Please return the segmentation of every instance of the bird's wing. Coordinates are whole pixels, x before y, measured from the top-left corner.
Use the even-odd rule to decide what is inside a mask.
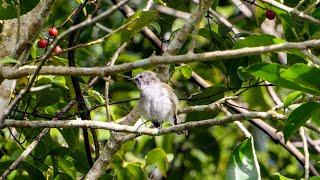
[[[174,117],[174,122],[173,122],[176,126],[176,124],[180,123],[180,119],[178,117],[177,113],[179,102],[178,98],[177,97],[173,91],[173,90],[170,85],[169,85],[165,83],[162,84],[170,91],[168,91],[169,93],[170,99],[173,106],[172,109],[173,107]]]

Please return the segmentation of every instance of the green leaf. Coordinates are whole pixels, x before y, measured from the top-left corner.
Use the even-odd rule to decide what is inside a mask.
[[[320,94],[320,87],[318,87],[319,82],[320,82],[318,78],[313,78],[318,76],[320,72],[318,68],[308,66],[304,64],[297,64],[287,69],[280,65],[276,63],[270,64],[258,64],[251,66],[246,69],[247,72],[257,77],[268,81],[275,85],[284,87],[290,89],[301,91],[313,94]]]
[[[231,180],[243,180],[241,179],[252,180],[261,179],[260,174],[259,165],[257,161],[253,144],[253,139],[252,137],[245,140],[239,145],[236,148],[232,154],[230,158],[227,166],[227,170],[226,179]]]
[[[35,60],[37,57],[37,51],[38,47],[37,49],[37,43],[33,43],[33,44],[30,50],[30,54],[33,60]]]
[[[12,19],[17,17],[16,6],[17,5],[13,2],[15,1],[2,0],[1,2],[0,0],[0,20]],[[21,15],[25,14],[31,10],[38,4],[40,0],[20,0],[20,15]]]
[[[285,121],[284,128],[283,133],[284,131],[284,137],[286,141],[290,138],[290,136],[297,132],[299,128],[305,124],[310,118],[313,112],[314,112],[320,109],[320,103],[314,102],[309,102],[301,105],[297,108],[292,111],[288,117],[289,118]]]
[[[41,171],[37,169],[38,168],[29,163],[25,161],[23,161],[19,164],[21,165],[18,165],[17,170],[23,170],[27,172],[30,179],[45,180],[45,178]],[[0,174],[2,174],[5,170],[9,168],[9,166],[14,162],[12,161],[2,161],[4,162],[0,162]]]
[[[314,23],[310,23],[308,24],[309,28],[308,27],[309,31],[309,35],[312,36],[316,33],[320,31],[320,25],[312,24]],[[320,8],[317,8],[312,14],[313,17],[319,19],[320,17]]]
[[[320,176],[313,176],[308,179],[310,180],[320,180]]]
[[[293,179],[285,177],[286,176],[282,176],[279,172],[275,172],[277,173],[274,173],[275,177],[275,180],[293,180]]]
[[[215,10],[219,3],[219,0],[214,0],[211,6],[212,9]]]
[[[58,148],[53,148],[48,154],[48,155],[57,156],[63,156],[61,157],[66,156],[70,156],[72,154],[72,150],[71,152],[70,149],[66,147],[56,147]]]
[[[168,166],[169,163],[165,152],[163,149],[159,148],[156,148],[152,150],[146,155],[146,166],[150,165],[154,165],[159,169],[163,176],[166,176],[166,173]]]
[[[244,39],[241,39],[237,41],[234,47],[234,49],[237,49],[247,47],[252,47],[263,46],[277,44],[285,42],[285,40],[276,37],[271,35],[265,34],[261,35],[253,35],[249,36]]]
[[[251,79],[252,77],[252,75],[246,72],[244,67],[240,66],[237,71],[238,73],[238,75],[242,82],[245,82]]]
[[[74,153],[71,154],[72,158],[73,158],[73,162],[74,166],[76,169],[78,171],[85,174],[89,171],[90,168],[87,160],[85,152],[81,151],[77,149],[76,149]]]
[[[135,163],[129,163],[125,168],[125,169],[127,173],[128,177],[130,177],[130,179],[135,179],[139,180],[148,179],[148,178],[145,173],[142,169],[140,165]]]
[[[295,91],[297,92],[294,92],[288,95],[284,100],[284,105],[283,105],[284,107],[282,108],[286,109],[289,105],[291,105],[293,101],[294,101],[300,97],[304,95],[304,93],[299,91]]]
[[[79,143],[79,129],[73,128],[68,128],[66,129],[59,129],[60,132],[64,138],[67,143],[69,148],[70,148],[71,151],[75,151],[75,150]]]
[[[39,92],[37,92],[36,97],[37,105],[41,107],[45,107],[56,103],[59,102],[62,95],[60,88],[55,88],[51,87],[46,89],[45,89]]]
[[[57,176],[53,179],[58,180],[72,180],[73,178],[69,175],[64,173],[61,173],[57,174]]]
[[[244,48],[247,47],[251,47],[266,46],[271,45],[278,44],[286,42],[284,39],[278,38],[272,35],[264,34],[260,35],[251,35],[247,37],[244,39],[240,39],[238,40],[233,48],[234,49]],[[294,50],[294,49],[292,50],[287,50],[288,53],[294,54],[300,57],[305,58],[305,55],[298,50]]]
[[[182,75],[187,79],[190,79],[192,75],[192,68],[188,65],[184,65],[176,68],[180,71],[181,71]]]
[[[0,60],[0,65],[3,64],[8,64],[12,63],[16,64],[20,62],[8,56],[7,56],[1,59]]]
[[[132,31],[138,32],[144,27],[153,21],[157,19],[157,12],[153,10],[151,11],[139,11],[137,12],[133,15],[128,18],[127,22],[129,22],[131,21],[133,22],[129,24],[126,29]],[[133,19],[134,19],[137,21],[132,21]]]
[[[305,64],[298,63],[300,64],[296,64],[291,67],[287,69],[281,69],[280,72],[281,77],[296,83],[303,87],[313,89],[319,92],[320,90],[319,83],[320,85],[320,79],[314,77],[318,77],[320,74],[320,69],[312,66],[312,67]]]
[[[150,26],[154,27],[154,28],[157,32],[159,35],[161,32],[161,26],[159,25],[160,24],[155,21],[152,21],[150,24]]]

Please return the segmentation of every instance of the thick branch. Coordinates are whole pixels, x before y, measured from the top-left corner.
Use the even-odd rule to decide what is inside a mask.
[[[166,128],[159,129],[157,128],[146,128],[142,127],[138,128],[133,126],[123,125],[115,123],[109,122],[103,122],[87,120],[77,120],[55,121],[43,121],[39,120],[35,121],[8,120],[6,120],[4,125],[8,127],[38,128],[89,128],[106,129],[118,132],[122,132],[151,135],[154,136],[166,134],[175,132],[179,132],[183,130],[199,127],[213,126],[226,124],[234,121],[238,121],[242,120],[255,118],[266,119],[284,119],[285,117],[279,114],[264,112],[248,112],[250,113],[238,114],[234,114],[221,118],[217,118],[205,120],[189,122],[180,124]]]
[[[265,53],[269,53],[282,51],[294,49],[303,49],[319,47],[320,45],[320,40],[310,40],[302,42],[288,42],[274,45],[266,46],[262,46],[250,48],[244,48],[231,50],[217,51],[208,52],[196,54],[189,54],[174,56],[153,56],[130,63],[127,63],[119,65],[115,65],[111,67],[104,67],[82,68],[63,67],[49,66],[44,66],[38,74],[45,75],[56,75],[79,76],[98,76],[103,77],[108,75],[115,74],[121,72],[126,72],[136,68],[146,67],[151,65],[155,65],[177,63],[186,63],[208,61],[220,60],[246,56],[257,55]],[[12,68],[14,67],[0,67],[0,77],[8,79],[15,79],[32,74],[36,67],[34,66],[27,66],[17,69]]]

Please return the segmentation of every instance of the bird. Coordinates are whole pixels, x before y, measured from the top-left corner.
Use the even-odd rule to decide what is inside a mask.
[[[168,121],[172,125],[176,125],[181,122],[178,117],[177,112],[179,101],[173,90],[171,86],[161,81],[157,76],[157,74],[151,71],[144,71],[133,78],[133,79],[137,86],[140,91],[141,91],[139,100],[137,106],[138,110],[140,111],[143,118],[150,120],[155,127],[160,128],[163,122]]]

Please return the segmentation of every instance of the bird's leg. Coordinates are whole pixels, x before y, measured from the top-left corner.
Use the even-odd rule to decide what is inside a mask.
[[[151,121],[154,126],[159,129],[160,128],[160,124],[157,120],[153,120]]]
[[[161,128],[161,125],[157,120],[153,120],[151,121],[153,125],[157,128],[158,132],[159,132]]]

